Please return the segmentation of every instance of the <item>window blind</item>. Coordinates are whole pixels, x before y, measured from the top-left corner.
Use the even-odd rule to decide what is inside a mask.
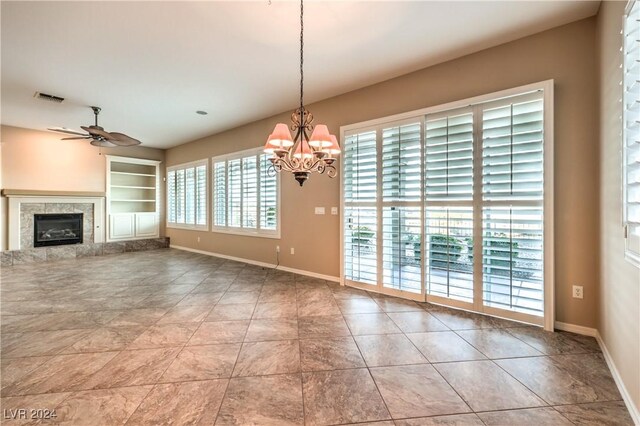
[[[458,103],[461,107],[432,107],[398,119],[386,118],[348,128],[343,133],[343,272],[347,283],[389,294],[405,291],[410,299],[424,293],[426,300],[539,324],[544,323],[545,303],[545,142],[545,117],[551,117],[545,109],[551,99],[552,82],[542,83]]]
[[[377,282],[377,214],[375,208],[365,207],[346,207],[344,212],[346,220],[345,223],[344,236],[345,248],[344,246],[345,260],[344,269],[346,278],[353,281],[376,284]]]
[[[419,122],[400,126],[382,129],[382,192],[384,201],[420,201],[421,197],[421,125]]]
[[[375,202],[377,198],[377,130],[368,130],[364,132],[345,135],[344,145],[344,172],[343,176],[345,205],[343,213],[345,218],[343,235],[344,241],[345,265],[344,263],[345,278],[357,282],[373,284],[377,283],[378,245],[378,214]]]
[[[417,293],[421,293],[421,261],[422,257],[421,240],[421,210],[419,206],[413,207],[384,207],[382,222],[383,260],[382,264],[383,268],[382,280],[385,287]]]
[[[228,197],[227,201],[228,205],[228,222],[227,226],[234,227],[241,227],[242,221],[242,169],[241,165],[242,161],[239,157],[238,159],[228,161],[228,189],[227,187]]]
[[[427,116],[425,134],[425,174],[426,196],[427,200],[447,200],[451,201],[460,200],[472,201],[473,195],[473,114],[467,109]]]
[[[207,228],[207,160],[202,160],[197,162],[174,166],[167,169],[167,218],[168,226],[176,226],[188,228]]]
[[[271,164],[269,155],[264,154],[260,156],[260,228],[267,230],[275,230],[277,226],[277,181],[275,173],[276,172],[270,171]]]
[[[432,295],[464,301],[469,303],[473,302],[474,289],[473,268],[473,207],[455,207],[446,205],[439,207],[435,206],[429,207],[425,210],[425,242],[426,265],[425,278],[426,292]]]
[[[485,304],[489,306],[503,308],[540,316],[543,311],[543,208],[527,207],[488,207],[483,210],[483,266],[484,288],[483,295]]]
[[[167,221],[170,223],[176,223],[176,172],[173,170],[167,172]]]
[[[376,131],[369,131],[346,136],[344,146],[344,175],[345,201],[351,202],[360,201],[375,201],[377,196],[377,156]]]
[[[488,200],[542,200],[543,190],[543,103],[542,99],[535,99],[530,101],[510,103],[483,111],[483,145],[482,154],[483,162],[482,166],[483,174],[483,199]]]
[[[428,114],[425,119],[425,133],[424,137],[425,151],[425,197],[427,201],[425,211],[425,291],[431,295],[468,302],[473,302],[473,195],[474,116],[470,107],[434,114]]]
[[[626,229],[626,254],[640,266],[640,5],[636,1],[629,3],[624,23],[623,38],[623,92],[622,96],[623,104],[623,170],[624,217]]]
[[[483,251],[483,298],[485,305],[536,315],[543,315],[543,194],[544,184],[543,155],[544,140],[543,105],[542,93],[535,93],[498,101],[487,105],[482,110],[482,183],[483,209],[482,213]]]
[[[213,158],[213,176],[212,195],[214,214],[214,231],[271,236],[278,236],[279,230],[278,209],[279,187],[277,175],[272,169],[272,165],[267,156],[260,150],[252,150]]]
[[[207,226],[207,169],[206,165],[201,165],[196,168],[196,186],[195,203],[196,225]]]
[[[214,226],[226,226],[227,211],[226,204],[227,206],[226,197],[227,193],[226,189],[227,185],[226,176],[226,161],[220,161],[213,164],[213,206],[214,216],[213,222]]]
[[[257,228],[258,190],[258,181],[257,158],[256,156],[242,158],[242,228]]]

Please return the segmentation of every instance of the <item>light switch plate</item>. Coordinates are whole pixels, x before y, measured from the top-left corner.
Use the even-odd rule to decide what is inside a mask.
[[[325,208],[323,207],[315,207],[315,214],[318,215],[324,215],[325,213]]]

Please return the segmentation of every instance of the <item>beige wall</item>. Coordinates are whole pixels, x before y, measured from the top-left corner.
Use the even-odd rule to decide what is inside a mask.
[[[2,147],[1,170],[2,189],[56,190],[63,191],[83,191],[102,192],[106,191],[106,162],[104,154],[159,160],[164,161],[165,150],[140,147],[116,148],[103,148],[100,156],[100,150],[85,141],[61,141],[61,135],[55,133],[7,126],[1,126],[0,131],[0,142]],[[2,228],[0,244],[0,249],[6,249],[6,207],[4,199],[0,199],[0,224]],[[161,232],[164,236],[164,213],[161,209]],[[164,164],[160,167],[164,174]]]
[[[557,320],[589,327],[597,326],[598,238],[598,115],[597,66],[595,52],[595,18],[590,18],[419,71],[310,105],[317,122],[326,123],[332,132],[338,133],[340,126],[466,98],[548,79],[555,79],[555,176],[556,288]],[[275,262],[275,245],[282,246],[281,265],[333,276],[339,276],[339,217],[329,215],[317,216],[312,213],[315,206],[339,206],[339,180],[313,175],[303,188],[298,187],[291,176],[284,174],[282,191],[282,239],[278,240],[244,237],[205,232],[168,229],[172,244],[271,263]],[[290,111],[279,115],[167,150],[167,166],[262,145],[277,121],[287,122]],[[572,299],[571,284],[584,285],[584,300]],[[289,247],[295,247],[295,255],[289,255]],[[290,96],[295,99],[295,81]]]
[[[599,304],[600,318],[598,328],[602,338],[627,389],[638,410],[640,410],[640,270],[624,259],[624,242],[622,225],[621,156],[621,106],[620,102],[621,56],[619,49],[621,45],[620,33],[625,2],[603,2],[598,17],[598,42],[600,57],[600,171],[600,248],[601,264]]]

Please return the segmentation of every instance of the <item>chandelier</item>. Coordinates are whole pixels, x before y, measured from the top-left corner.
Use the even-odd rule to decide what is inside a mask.
[[[337,156],[341,151],[336,137],[329,133],[327,126],[323,124],[313,125],[313,116],[311,112],[305,109],[303,100],[304,66],[303,56],[304,50],[304,23],[303,19],[304,13],[303,0],[300,1],[300,105],[291,115],[291,126],[280,122],[275,126],[274,130],[268,138],[264,148],[264,152],[271,155],[270,160],[276,173],[284,171],[293,173],[295,179],[302,186],[312,172],[322,174],[326,173],[330,178],[337,177],[337,170],[334,164]]]

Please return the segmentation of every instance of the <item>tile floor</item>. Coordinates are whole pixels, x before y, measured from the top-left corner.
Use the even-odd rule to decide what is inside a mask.
[[[152,425],[170,424],[227,425],[325,425],[359,423],[386,425],[546,425],[632,424],[595,339],[565,333],[546,333],[537,328],[427,304],[379,296],[315,279],[181,251],[170,249],[2,268],[1,379],[3,424]],[[7,419],[19,409],[55,410],[55,420]]]

